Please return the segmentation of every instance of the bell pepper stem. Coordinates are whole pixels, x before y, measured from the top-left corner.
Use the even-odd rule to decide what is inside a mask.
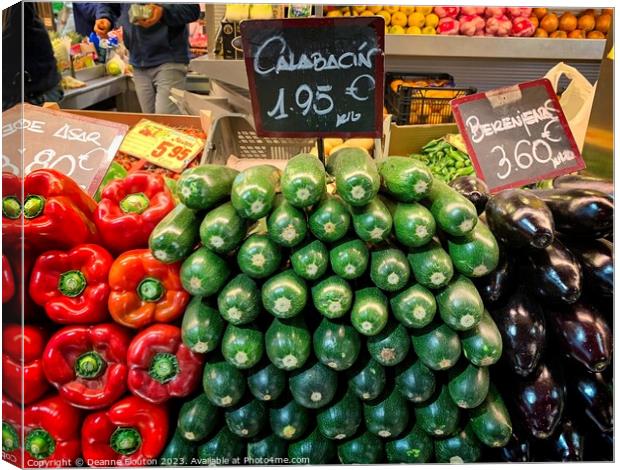
[[[21,213],[22,209],[21,205],[18,199],[14,196],[5,196],[2,201],[2,212],[3,216],[14,220],[19,218]]]
[[[87,283],[85,276],[80,270],[71,270],[60,275],[58,286],[58,290],[64,295],[70,297],[77,297],[85,290]]]
[[[19,437],[17,432],[13,426],[3,420],[2,425],[2,450],[5,452],[10,452],[16,450],[19,446]]]
[[[150,202],[147,196],[143,193],[136,193],[128,195],[120,201],[119,206],[121,210],[125,213],[133,213],[140,214],[144,212],[149,206]]]
[[[112,434],[110,438],[110,447],[116,452],[123,455],[130,455],[137,451],[141,444],[142,440],[140,433],[134,428],[128,428],[118,427]]]
[[[77,377],[90,379],[98,377],[102,372],[105,365],[104,361],[98,353],[94,351],[90,351],[83,354],[76,359],[74,366],[75,372]]]
[[[38,460],[46,458],[53,454],[56,446],[55,440],[53,438],[48,432],[43,429],[35,429],[26,435],[25,440],[25,449],[33,458]]]
[[[153,358],[148,373],[153,379],[163,384],[169,382],[177,375],[179,369],[177,357],[170,353],[157,353]]]
[[[161,282],[157,279],[150,277],[145,277],[139,284],[137,290],[139,296],[143,301],[150,302],[156,302],[162,298],[164,294],[164,288]]]
[[[45,205],[45,200],[42,196],[36,195],[30,195],[25,199],[23,208],[24,212],[24,217],[29,219],[34,218],[38,216],[43,212]]]

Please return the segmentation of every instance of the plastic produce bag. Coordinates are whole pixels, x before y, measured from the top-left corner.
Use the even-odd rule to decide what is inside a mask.
[[[593,103],[596,86],[591,84],[577,69],[561,62],[547,72],[544,78],[548,78],[557,93],[559,82],[562,76],[566,76],[570,81],[570,83],[562,94],[559,100],[578,147],[581,151],[583,146]]]

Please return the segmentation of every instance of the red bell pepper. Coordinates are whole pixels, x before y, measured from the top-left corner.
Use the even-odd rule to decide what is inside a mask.
[[[127,372],[126,359],[130,338],[126,330],[115,324],[109,323],[92,326],[68,326],[55,333],[48,342],[43,355],[43,366],[47,379],[59,390],[59,394],[69,403],[74,406],[87,409],[97,409],[109,406],[122,397],[126,390]]]
[[[128,349],[127,362],[129,367],[128,386],[131,392],[144,399],[154,403],[162,403],[172,397],[185,397],[194,391],[199,382],[202,368],[203,358],[189,349],[182,341],[180,328],[174,325],[162,324],[155,324],[137,334],[132,341]]]
[[[81,412],[67,403],[58,396],[52,396],[26,407],[24,411],[24,449],[25,467],[66,467],[75,466],[76,460],[80,455],[80,438]]]
[[[9,302],[13,297],[15,293],[15,282],[12,268],[10,263],[7,257],[3,253],[2,258],[2,304]]]
[[[113,260],[111,255],[101,246],[91,244],[79,245],[67,252],[57,250],[47,251],[37,258],[30,278],[30,295],[34,302],[44,308],[49,318],[56,322],[65,324],[82,323],[95,323],[105,321],[109,318],[106,306],[110,290],[108,283],[108,276]]]
[[[82,430],[82,450],[84,458],[89,466],[140,466],[151,465],[165,447],[168,431],[168,416],[164,407],[152,404],[134,396],[125,398],[113,405],[107,410],[91,414],[85,419]]]
[[[50,388],[44,373],[42,357],[47,336],[42,328],[37,326],[16,324],[4,324],[2,335],[2,379],[3,391],[15,402],[27,404],[33,402],[42,397]],[[22,398],[22,385],[23,387],[23,401]]]
[[[96,205],[95,201],[86,193],[70,178],[55,170],[47,169],[42,169],[31,172],[24,178],[24,201],[23,205],[24,225],[24,235],[26,242],[43,249],[56,248],[70,248],[76,245],[86,243],[96,243],[98,239],[96,228],[92,218]]]
[[[139,171],[131,174],[122,179],[113,180],[104,188],[100,201],[94,214],[94,220],[104,245],[113,252],[118,253],[137,248],[147,248],[149,235],[155,227],[175,206],[174,198],[161,175],[143,171]]]
[[[22,467],[21,434],[22,408],[2,393],[2,459],[18,467]]]
[[[171,322],[182,314],[189,299],[189,295],[183,288],[179,277],[180,263],[166,264],[156,260],[148,249],[139,249],[125,252],[116,259],[112,265],[109,275],[110,294],[108,302],[108,309],[113,319],[120,324],[132,328],[140,328],[155,322]]]
[[[22,207],[21,203],[22,197],[22,179],[10,172],[2,172],[2,238],[3,244],[10,246],[18,244],[21,239],[23,223],[22,216]]]

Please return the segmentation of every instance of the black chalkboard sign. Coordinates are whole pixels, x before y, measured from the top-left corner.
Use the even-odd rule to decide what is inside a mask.
[[[510,87],[467,96],[452,101],[453,112],[460,131],[465,141],[477,175],[486,182],[493,193],[508,188],[521,186],[583,169],[585,165],[549,79],[541,79]]]
[[[272,20],[245,20],[240,25],[256,130],[259,136],[288,137],[364,136],[380,138],[382,134],[382,122],[384,79],[384,20],[380,17],[358,17],[354,18],[315,18]]]

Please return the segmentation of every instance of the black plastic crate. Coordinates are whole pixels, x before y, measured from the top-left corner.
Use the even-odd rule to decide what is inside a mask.
[[[454,122],[450,102],[455,98],[475,93],[476,88],[462,88],[454,87],[453,77],[447,74],[419,74],[387,73],[386,78],[386,106],[389,112],[394,116],[393,120],[399,125],[418,124],[437,124]],[[401,80],[407,82],[418,82],[431,86],[399,86],[395,89],[390,85],[396,80]]]

